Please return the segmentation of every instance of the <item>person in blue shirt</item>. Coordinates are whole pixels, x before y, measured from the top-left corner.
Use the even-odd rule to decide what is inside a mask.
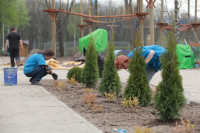
[[[160,59],[161,54],[167,51],[166,49],[158,45],[151,45],[149,46],[143,46],[142,53],[142,55],[145,59],[146,66],[146,70],[148,78],[149,82],[150,81],[155,73],[159,70],[161,70],[161,66]],[[115,65],[118,70],[121,69],[128,69],[130,61],[131,61],[131,59],[134,55],[134,53],[135,49],[131,51],[127,56],[123,55],[118,56],[115,60]]]
[[[47,50],[42,53],[43,52],[39,52],[30,56],[26,61],[24,67],[24,73],[27,77],[31,77],[29,81],[30,81],[32,85],[41,85],[41,83],[39,83],[42,78],[48,74],[51,74],[56,81],[58,77],[55,73],[52,73],[51,68],[46,64],[46,60],[47,60],[51,59],[54,55],[54,52],[51,50]]]

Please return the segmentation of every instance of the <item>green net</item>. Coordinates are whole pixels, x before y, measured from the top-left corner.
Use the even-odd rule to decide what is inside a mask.
[[[107,35],[107,31],[103,29],[98,29],[94,31],[86,36],[79,39],[79,48],[82,54],[83,52],[83,47],[87,50],[88,45],[90,42],[90,38],[94,39],[96,48],[99,53],[103,52],[103,50],[104,52],[108,43]]]
[[[190,46],[191,45],[186,45],[178,44],[176,50],[177,55],[178,57],[179,65],[179,69],[191,69],[195,67],[195,58],[192,50]]]

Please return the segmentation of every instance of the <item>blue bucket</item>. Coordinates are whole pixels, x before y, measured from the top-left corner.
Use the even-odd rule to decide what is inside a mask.
[[[4,68],[4,85],[9,86],[17,85],[17,68]]]

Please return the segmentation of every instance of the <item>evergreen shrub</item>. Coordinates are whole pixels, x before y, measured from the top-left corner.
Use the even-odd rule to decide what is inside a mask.
[[[70,69],[67,74],[67,78],[70,80],[74,75],[75,80],[79,82],[80,83],[81,83],[82,73],[82,68],[76,67],[74,67]]]
[[[130,74],[124,93],[124,97],[127,101],[131,96],[132,101],[134,97],[137,97],[139,99],[140,105],[141,106],[146,106],[150,103],[151,99],[151,91],[149,85],[147,76],[146,71],[146,66],[145,59],[142,55],[142,46],[140,42],[139,35],[137,34],[135,41],[136,49],[135,47],[133,58],[132,56],[131,61],[129,65],[129,70]]]
[[[104,96],[106,91],[106,93],[116,94],[117,97],[121,91],[121,87],[119,75],[118,76],[117,69],[115,67],[114,60],[115,62],[114,49],[113,39],[113,35],[112,33],[112,37],[109,43],[108,48],[108,54],[105,61],[104,68],[102,75],[101,82],[99,88],[99,92],[103,94]]]
[[[167,47],[168,52],[163,53],[161,57],[162,71],[162,80],[159,84],[157,88],[157,91],[155,97],[155,102],[154,102],[156,110],[158,111],[158,114],[163,121],[165,122],[169,122],[174,120],[180,117],[180,112],[181,110],[184,106],[186,102],[185,98],[183,93],[184,91],[182,84],[182,78],[179,72],[178,66],[178,62],[176,52],[176,39],[174,38],[174,34],[172,31],[169,35],[168,45],[168,49]]]
[[[96,86],[97,80],[98,82],[99,75],[97,61],[97,53],[98,55],[95,45],[94,41],[91,37],[90,42],[87,49],[86,50],[86,56],[85,65],[82,72],[82,83],[86,85],[87,88],[95,88]]]

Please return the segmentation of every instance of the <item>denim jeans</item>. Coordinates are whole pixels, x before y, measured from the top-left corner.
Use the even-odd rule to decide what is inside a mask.
[[[150,82],[150,81],[153,77],[155,74],[156,73],[154,69],[150,68],[149,67],[146,71],[148,79],[148,82]]]
[[[99,73],[99,77],[102,78],[102,74],[104,67],[104,61],[103,57],[99,54],[98,55],[97,61],[98,65]]]
[[[14,58],[15,58],[17,63],[19,64],[20,60],[19,53],[19,49],[9,49],[10,55],[10,57],[11,67],[15,67],[15,63]]]
[[[47,73],[45,69],[41,66],[38,66],[34,68],[32,72],[24,74],[28,77],[31,77],[30,81],[33,82],[39,82],[43,77],[47,75]]]

